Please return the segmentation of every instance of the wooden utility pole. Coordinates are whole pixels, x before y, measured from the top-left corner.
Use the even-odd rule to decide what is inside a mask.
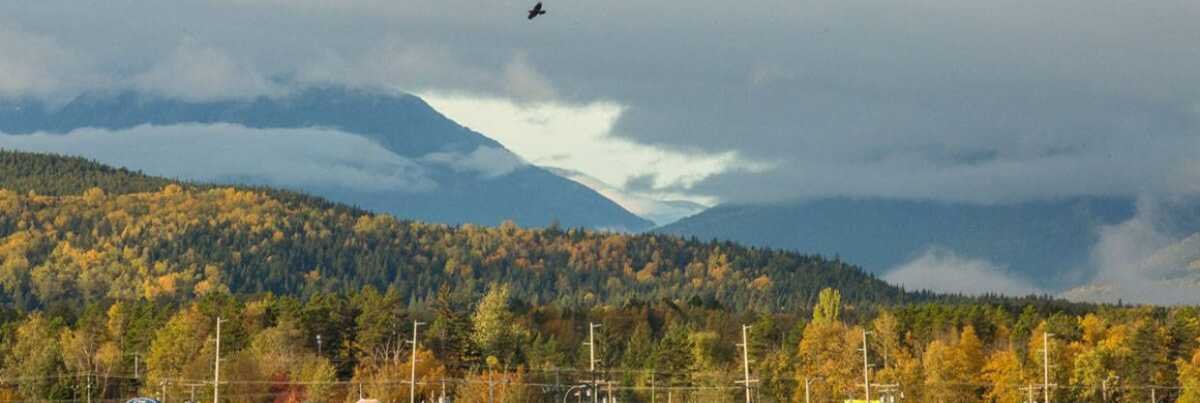
[[[741,347],[743,351],[743,359],[744,379],[738,383],[744,383],[745,399],[745,403],[750,403],[752,398],[751,393],[751,385],[755,380],[750,379],[748,350],[749,346],[748,341],[748,331],[750,327],[749,325],[742,325],[742,343],[738,344],[737,346]]]

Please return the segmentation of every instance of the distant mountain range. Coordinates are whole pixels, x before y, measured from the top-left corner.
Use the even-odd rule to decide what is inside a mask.
[[[930,249],[947,250],[965,258],[986,260],[1011,274],[1030,281],[1046,290],[1061,290],[1088,282],[1096,273],[1091,254],[1099,239],[1101,226],[1118,224],[1135,217],[1138,202],[1131,198],[1078,197],[1051,201],[1040,201],[1006,205],[982,205],[925,201],[838,198],[767,205],[722,205],[660,228],[657,232],[711,239],[731,240],[751,245],[768,246],[838,257],[861,266],[869,272],[882,273],[917,258]],[[1200,230],[1199,207],[1173,216],[1165,223],[1174,234],[1188,235]]]
[[[0,101],[0,132],[11,135],[50,134],[62,135],[95,128],[107,134],[136,129],[141,133],[170,132],[181,125],[195,132],[197,126],[212,125],[211,132],[295,129],[314,129],[316,133],[348,134],[369,140],[396,157],[384,165],[364,160],[371,150],[361,150],[364,161],[357,161],[351,149],[349,158],[331,157],[312,149],[313,155],[286,155],[286,142],[305,137],[268,136],[273,143],[256,145],[255,152],[273,156],[254,161],[238,161],[239,166],[223,169],[223,176],[184,179],[277,186],[305,191],[338,201],[407,218],[446,223],[472,223],[495,225],[510,219],[524,226],[545,226],[555,222],[568,226],[634,231],[648,229],[654,225],[585,186],[524,162],[497,142],[449,120],[414,95],[336,87],[315,87],[296,90],[286,96],[197,102],[172,99],[130,91],[87,93],[63,105],[51,105],[35,100]],[[51,139],[31,138],[0,140],[0,147],[75,154],[164,176],[187,170],[147,163],[140,167],[138,153],[147,152],[139,146],[103,154]],[[264,174],[272,160],[309,158],[353,171],[358,176],[345,179],[307,180],[311,174],[296,173],[285,180]],[[356,181],[370,183],[374,177],[400,168],[423,183],[415,189],[347,185]],[[180,165],[192,159],[182,158],[194,149],[235,151],[252,139],[243,135],[217,147],[186,144],[160,146],[153,152],[179,156]],[[313,144],[313,149],[333,146]]]

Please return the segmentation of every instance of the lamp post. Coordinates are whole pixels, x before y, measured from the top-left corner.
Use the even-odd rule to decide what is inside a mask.
[[[580,384],[582,385],[576,385],[569,388],[564,394],[563,399],[563,403],[566,403],[567,399],[570,395],[570,392],[575,389],[578,388],[586,387],[588,385],[584,385]]]

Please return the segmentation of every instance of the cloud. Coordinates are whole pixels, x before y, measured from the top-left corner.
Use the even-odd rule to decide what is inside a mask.
[[[67,134],[0,135],[0,148],[83,156],[105,163],[142,171],[152,175],[208,182],[237,182],[293,188],[339,189],[363,192],[388,192],[392,191],[423,192],[432,190],[437,186],[418,163],[396,155],[357,135],[318,129],[253,129],[231,124],[142,126],[126,130],[79,129]]]
[[[52,99],[71,95],[81,87],[99,84],[87,81],[95,79],[86,62],[80,55],[64,47],[52,38],[25,32],[0,24],[0,55],[4,55],[0,60],[0,97],[32,97]]]
[[[674,222],[684,217],[690,216],[700,212],[709,206],[686,201],[670,200],[663,200],[641,193],[650,189],[627,185],[623,189],[606,183],[581,172],[555,168],[550,168],[551,171],[560,176],[567,178],[590,188],[616,203],[627,210],[660,226]]]
[[[195,102],[283,95],[284,89],[256,71],[253,67],[240,62],[227,53],[216,48],[199,45],[195,40],[185,39],[172,53],[149,69],[131,79],[133,87],[146,92],[177,99]]]
[[[1195,51],[1200,3],[1190,0],[1164,0],[1132,7],[1122,1],[1100,0],[957,2],[922,0],[913,3],[864,0],[793,2],[773,0],[730,14],[729,3],[715,0],[668,0],[651,3],[576,2],[551,5],[549,18],[525,22],[514,3],[444,0],[433,8],[386,0],[208,0],[181,2],[120,2],[83,6],[72,0],[0,3],[0,15],[88,60],[97,74],[129,77],[171,56],[183,38],[193,37],[266,77],[291,76],[315,82],[338,82],[529,104],[549,95],[561,106],[612,104],[621,110],[605,132],[635,149],[697,157],[662,165],[594,163],[566,166],[613,183],[623,183],[630,165],[666,181],[655,186],[719,201],[750,202],[846,195],[959,200],[991,203],[1087,194],[1197,193],[1196,138],[1200,130],[1200,93],[1186,83],[1200,82],[1200,52]],[[772,169],[739,169],[747,162],[771,164]],[[716,169],[709,156],[733,155]],[[494,111],[480,110],[474,120],[495,119]],[[558,138],[547,138],[543,148],[559,148]],[[512,148],[523,155],[551,153]]]
[[[420,95],[435,108],[458,122],[487,134],[534,164],[556,167],[585,173],[603,183],[620,184],[653,172],[653,183],[640,181],[640,195],[661,200],[684,199],[705,204],[712,200],[685,192],[690,186],[712,175],[731,170],[765,170],[768,164],[742,160],[735,152],[711,153],[666,150],[630,141],[612,134],[613,125],[625,110],[622,106],[611,102],[597,102],[579,105],[560,103],[521,103],[506,99],[436,93],[428,93]]]
[[[303,83],[330,83],[354,86],[396,88],[411,92],[434,90],[445,92],[499,96],[523,102],[554,100],[557,96],[556,91],[551,83],[528,58],[524,51],[514,50],[510,57],[498,64],[471,62],[452,50],[426,44],[415,43],[397,38],[390,38],[356,54],[328,49],[321,51],[319,56],[301,67],[296,74],[296,79]]]
[[[1144,197],[1139,200],[1137,214],[1132,218],[1119,224],[1104,226],[1099,229],[1099,239],[1092,252],[1092,262],[1098,272],[1091,282],[1067,291],[1062,296],[1075,300],[1114,303],[1119,301],[1155,304],[1200,304],[1200,234],[1178,229],[1192,227],[1200,220],[1199,214],[1186,206],[1196,206],[1195,198],[1165,198]]]
[[[469,153],[445,152],[431,153],[422,157],[420,161],[446,166],[458,172],[474,172],[485,178],[494,178],[508,174],[528,164],[518,156],[502,148],[484,146],[480,146]]]
[[[1006,273],[1005,269],[985,260],[962,257],[949,250],[937,246],[927,250],[924,254],[909,262],[893,269],[883,276],[884,281],[902,286],[910,290],[927,290],[943,293],[960,293],[969,295],[998,294],[1017,296],[1045,293],[1027,281]]]

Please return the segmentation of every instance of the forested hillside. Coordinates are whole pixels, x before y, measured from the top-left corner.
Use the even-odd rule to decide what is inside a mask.
[[[512,284],[515,297],[533,304],[551,303],[571,307],[623,304],[638,300],[693,301],[739,309],[790,309],[810,305],[820,287],[836,286],[852,301],[891,303],[930,297],[907,294],[844,263],[782,251],[742,247],[729,243],[705,243],[660,235],[631,235],[556,228],[528,229],[509,224],[494,228],[466,225],[458,227],[411,222],[326,203],[285,192],[172,184],[150,191],[143,191],[168,182],[73,159],[7,152],[7,173],[23,184],[17,191],[0,190],[0,288],[0,301],[22,308],[107,299],[139,299],[182,301],[217,290],[241,294],[269,292],[301,296],[358,289],[367,284],[382,289],[394,287],[406,301],[421,305],[442,284],[479,293],[488,282]]]
[[[1043,298],[960,297],[904,292],[842,262],[787,252],[658,235],[611,234],[574,229],[434,225],[404,221],[288,192],[175,183],[65,157],[0,152],[6,189],[0,195],[0,401],[118,399],[147,394],[172,400],[196,391],[200,400],[211,400],[217,318],[221,318],[221,397],[228,402],[355,401],[360,395],[385,401],[407,401],[411,387],[425,402],[444,394],[462,402],[552,402],[585,385],[609,385],[620,401],[742,401],[742,324],[747,326],[753,401],[827,401],[861,396],[863,331],[874,396],[891,395],[917,402],[1020,402],[1050,367],[1051,401],[1147,401],[1151,396],[1184,402],[1200,402],[1200,310],[1193,308],[1111,307],[1069,303]],[[595,327],[596,371],[590,371],[589,326]],[[1042,340],[1050,340],[1050,366],[1043,366]],[[413,339],[417,340],[415,385],[408,382],[413,366]]]

